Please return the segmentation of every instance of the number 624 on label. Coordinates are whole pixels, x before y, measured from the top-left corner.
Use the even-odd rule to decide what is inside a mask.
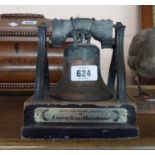
[[[71,69],[71,81],[96,81],[98,79],[97,66],[95,65],[83,65],[78,66],[72,66]]]

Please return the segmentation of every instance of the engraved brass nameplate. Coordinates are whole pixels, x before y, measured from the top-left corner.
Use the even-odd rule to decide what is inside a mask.
[[[35,122],[39,122],[60,123],[126,123],[127,121],[127,110],[123,108],[48,108],[38,107],[40,108],[36,108],[34,112],[34,118]]]

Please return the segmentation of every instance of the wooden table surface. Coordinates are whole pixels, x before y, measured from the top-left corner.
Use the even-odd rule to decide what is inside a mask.
[[[106,140],[102,139],[88,140],[24,140],[20,138],[20,130],[23,123],[23,104],[25,100],[30,96],[28,95],[10,95],[2,96],[1,94],[0,99],[0,149],[155,149],[155,114],[143,113],[141,113],[137,114],[137,123],[140,129],[140,138],[127,140],[125,139]]]

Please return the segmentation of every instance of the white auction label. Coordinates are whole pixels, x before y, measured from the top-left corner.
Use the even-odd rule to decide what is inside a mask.
[[[13,27],[18,26],[18,23],[14,22],[12,22],[8,24]]]
[[[81,65],[77,66],[72,66],[71,69],[71,81],[96,81],[98,78],[97,66],[95,65]]]
[[[37,21],[33,20],[26,20],[21,22],[23,23],[21,24],[26,25],[36,25],[37,23]]]

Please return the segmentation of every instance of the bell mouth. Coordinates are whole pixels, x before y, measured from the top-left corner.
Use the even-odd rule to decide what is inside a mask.
[[[96,87],[97,86],[89,87],[91,86],[87,87],[86,86],[82,87],[81,86],[79,87],[71,85],[69,87],[69,85],[65,87],[58,87],[60,86],[56,87],[56,88],[52,93],[52,97],[63,100],[74,101],[100,101],[105,100],[112,99],[114,96],[110,89],[107,87],[103,85],[104,86],[100,86]]]
[[[99,101],[111,99],[113,98],[113,95],[111,94],[109,94],[105,96],[105,94],[100,95],[88,94],[84,94],[84,95],[76,93],[68,94],[67,93],[59,94],[54,93],[53,92],[52,97],[62,100],[75,101]]]

